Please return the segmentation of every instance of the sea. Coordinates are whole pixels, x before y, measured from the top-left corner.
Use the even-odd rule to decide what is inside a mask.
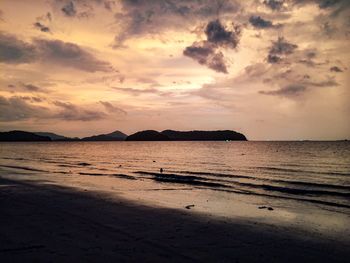
[[[76,177],[83,181],[89,177],[108,178],[118,178],[118,180],[108,182],[117,187],[122,180],[139,181],[139,185],[148,182],[152,182],[156,185],[168,186],[175,190],[188,186],[192,189],[204,189],[210,192],[224,192],[229,194],[276,199],[283,203],[292,200],[296,202],[319,206],[325,209],[336,209],[350,215],[350,141],[319,142],[315,141],[208,141],[184,142],[180,141],[164,142],[124,142],[22,142],[0,143],[0,175],[12,175],[15,179],[25,175],[44,174],[48,177],[63,176]]]

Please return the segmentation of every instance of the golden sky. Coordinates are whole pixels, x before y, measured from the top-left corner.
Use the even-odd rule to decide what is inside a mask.
[[[341,139],[350,137],[350,93],[348,68],[350,59],[350,1],[342,0],[178,0],[0,0],[0,130],[50,131],[69,136],[84,136],[120,130],[128,134],[145,129],[207,130],[232,129],[243,133],[250,139],[260,140],[327,139]]]

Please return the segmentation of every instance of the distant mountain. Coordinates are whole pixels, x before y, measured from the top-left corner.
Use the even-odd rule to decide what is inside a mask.
[[[144,130],[146,131],[141,131],[128,136],[126,139],[126,141],[168,141],[170,140],[169,137],[157,131],[151,130]]]
[[[225,140],[240,141],[247,141],[246,137],[242,134],[234,131],[229,130],[207,131],[181,131],[167,130],[160,132],[165,135],[171,139],[171,140],[182,141],[221,141]]]
[[[87,137],[80,139],[83,141],[124,141],[127,137],[127,135],[119,131],[115,131],[114,132],[107,134],[95,135],[93,136]]]
[[[21,131],[0,132],[0,141],[125,141],[123,140],[130,141],[223,141],[227,140],[238,141],[246,141],[247,139],[243,134],[229,130],[207,131],[183,131],[165,130],[161,132],[153,130],[147,130],[143,131],[137,132],[129,136],[119,131],[115,131],[108,134],[103,134],[86,137],[81,139],[77,138],[71,138],[49,132],[36,132],[36,133]]]
[[[67,140],[72,139],[64,136],[49,132],[34,132],[34,134],[41,136],[46,136],[52,138],[50,139],[54,141],[59,140]]]
[[[119,138],[123,140],[125,140],[126,139],[128,135],[127,135],[122,132],[117,130],[118,131],[111,132],[113,133],[106,134],[104,135],[115,138]]]
[[[22,131],[10,131],[8,132],[0,132],[0,141],[51,141],[51,138],[47,136],[41,136],[34,133]]]

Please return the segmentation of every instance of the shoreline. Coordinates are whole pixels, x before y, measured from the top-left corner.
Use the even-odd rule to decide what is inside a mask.
[[[5,262],[29,260],[46,261],[59,261],[86,260],[90,262],[105,260],[136,261],[212,261],[277,262],[295,261],[306,262],[312,261],[323,262],[344,262],[350,255],[348,248],[349,242],[327,238],[321,234],[310,231],[299,230],[274,222],[270,224],[238,218],[199,215],[191,209],[178,209],[164,208],[126,199],[119,194],[111,195],[91,189],[81,189],[55,185],[45,180],[30,181],[6,179],[0,176],[0,198],[2,214],[0,221],[0,229],[2,234],[0,238],[0,256]]]

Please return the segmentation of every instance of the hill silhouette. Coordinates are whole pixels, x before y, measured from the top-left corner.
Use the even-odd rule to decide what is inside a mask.
[[[169,137],[157,131],[153,130],[144,130],[146,131],[141,131],[128,136],[126,139],[126,141],[168,141],[170,140]]]
[[[0,141],[51,141],[51,138],[47,136],[41,136],[30,132],[20,131],[15,130],[15,131],[4,132],[0,132]]]
[[[204,141],[224,141],[228,140],[237,141],[247,141],[246,137],[242,134],[234,131],[229,130],[207,131],[200,131],[196,130],[192,131],[179,131],[169,130],[165,130],[161,132],[161,133],[167,136],[172,140],[183,141],[197,141],[195,140]]]
[[[44,136],[49,137],[54,141],[59,140],[67,140],[71,139],[71,138],[64,136],[54,133],[50,132],[35,132],[33,133],[40,136]]]
[[[125,141],[123,140],[130,141],[222,141],[226,140],[233,141],[246,141],[247,139],[243,134],[230,130],[206,131],[201,131],[197,130],[191,131],[185,131],[165,130],[161,132],[153,130],[143,130],[145,131],[140,131],[128,136],[120,131],[115,131],[111,133],[91,136],[82,138],[71,138],[50,132],[35,132],[35,133],[23,131],[18,131],[0,132],[0,141]]]
[[[108,134],[104,134],[96,135],[88,137],[85,137],[80,140],[84,141],[124,141],[126,138],[128,136],[120,131],[115,131],[113,132]]]

